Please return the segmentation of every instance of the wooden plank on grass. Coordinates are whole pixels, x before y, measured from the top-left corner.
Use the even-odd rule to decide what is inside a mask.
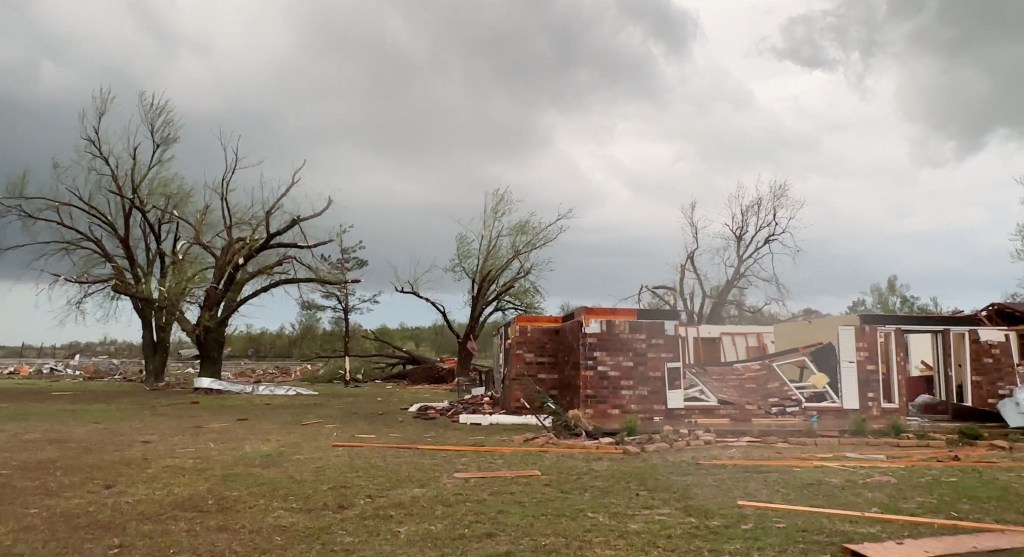
[[[1024,461],[984,462],[961,461],[949,462],[909,461],[875,462],[827,461],[747,460],[730,460],[701,461],[697,464],[712,465],[724,465],[786,467],[796,468],[803,467],[825,467],[834,466],[838,464],[849,467],[880,468],[929,467],[1002,468],[1017,468],[1024,467]]]
[[[854,557],[935,557],[974,554],[996,551],[1024,548],[1024,533],[1003,531],[951,536],[945,536],[874,543],[848,544],[843,545],[845,554]]]
[[[543,475],[539,470],[505,470],[507,471],[462,472],[454,473],[452,477],[469,479],[478,478],[497,478],[520,477],[530,477]]]
[[[741,501],[737,501],[738,507],[745,508],[788,511],[807,512],[838,516],[858,517],[905,523],[997,531],[1005,531],[1024,532],[1024,526],[1004,525],[953,520],[863,512],[824,508],[796,506],[781,504]]]
[[[340,448],[377,448],[444,451],[469,452],[494,452],[499,453],[522,452],[567,453],[580,454],[622,454],[621,449],[601,450],[587,450],[564,448],[532,447],[503,447],[471,446],[423,445],[412,445],[377,443],[337,442],[331,446]]]
[[[322,420],[312,420],[303,422],[299,425],[303,426],[315,424],[320,423],[321,423],[325,420],[320,419]]]

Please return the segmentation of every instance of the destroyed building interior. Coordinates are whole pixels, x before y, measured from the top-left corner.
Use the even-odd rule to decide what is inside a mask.
[[[970,315],[850,315],[784,322],[773,326],[685,326],[676,311],[610,308],[580,308],[564,316],[519,316],[497,332],[493,381],[505,411],[520,410],[537,387],[565,408],[579,409],[587,420],[609,428],[620,427],[626,418],[668,423],[712,419],[734,422],[764,422],[770,420],[810,420],[845,424],[856,414],[878,422],[890,416],[1012,423],[1022,415],[1013,394],[1024,378],[1019,368],[1024,317],[1023,305],[996,303]]]

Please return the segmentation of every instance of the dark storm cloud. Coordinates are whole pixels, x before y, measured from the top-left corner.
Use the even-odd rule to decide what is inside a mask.
[[[1020,22],[1024,20],[1024,3],[1012,0],[995,0],[983,2],[963,2],[955,0],[891,0],[887,2],[843,0],[826,9],[808,11],[791,17],[781,25],[779,42],[772,49],[779,57],[809,69],[850,72],[859,78],[866,72],[888,72],[894,75],[897,98],[904,113],[947,144],[946,157],[961,158],[978,152],[995,137],[1006,135],[1018,140],[1024,132],[1024,106],[1019,101],[1019,93],[1024,85],[1024,72],[1017,71],[1024,56],[1024,35],[1020,31]]]
[[[525,171],[557,148],[556,123],[600,119],[620,106],[666,106],[676,101],[669,71],[686,71],[700,29],[694,14],[669,2],[409,2],[163,4],[77,3],[45,2],[15,5],[0,22],[0,70],[13,78],[0,87],[0,119],[16,131],[0,143],[0,167],[14,174],[22,168],[44,169],[50,156],[68,156],[74,145],[76,114],[98,85],[113,85],[127,111],[137,89],[164,91],[176,102],[187,129],[178,157],[182,170],[199,179],[217,172],[215,135],[220,127],[242,134],[244,148],[256,158],[266,159],[263,170],[269,178],[283,176],[299,161],[308,159],[305,181],[311,203],[329,194],[338,202],[335,218],[355,223],[374,264],[370,279],[380,287],[391,277],[388,262],[446,260],[459,219],[472,218],[486,190],[508,183],[542,213],[552,213],[558,200],[585,207],[590,201],[567,199],[586,187],[575,165],[559,165],[560,175],[547,175],[537,184],[538,170]],[[559,268],[566,285],[578,284],[572,259],[588,257],[579,249]]]

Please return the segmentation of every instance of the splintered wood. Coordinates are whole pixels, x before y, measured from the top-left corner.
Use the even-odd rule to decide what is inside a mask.
[[[796,506],[780,504],[742,501],[738,501],[737,505],[742,508],[806,512],[840,516],[870,518],[887,521],[915,524],[940,526],[997,531],[1003,531],[1024,532],[1024,526],[1003,525],[988,523],[981,523],[965,521],[873,513],[824,508]]]
[[[456,478],[472,479],[479,478],[498,478],[521,477],[533,477],[542,475],[539,470],[510,470],[508,471],[460,472],[452,474]]]
[[[844,554],[853,557],[933,557],[963,555],[1024,548],[1024,533],[1016,532],[985,532],[985,533],[900,540],[875,543],[847,544],[843,546]]]

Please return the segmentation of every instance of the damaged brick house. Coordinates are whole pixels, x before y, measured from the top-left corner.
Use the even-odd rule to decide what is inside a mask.
[[[771,327],[721,326],[683,326],[676,311],[591,308],[581,308],[565,316],[522,316],[505,325],[496,336],[495,384],[502,390],[502,404],[510,410],[531,397],[534,386],[548,392],[564,409],[578,408],[590,421],[609,428],[618,427],[627,416],[670,423],[712,419],[742,422],[806,417],[811,410],[823,421],[847,422],[854,413],[876,418],[910,415],[909,403],[924,393],[950,403],[942,409],[951,416],[960,405],[990,410],[1020,381],[1014,363],[1019,361],[1020,336],[1014,327],[1024,323],[1024,306],[1019,314],[1009,314],[1004,306],[994,304],[976,314],[948,316],[858,315],[784,323]]]

